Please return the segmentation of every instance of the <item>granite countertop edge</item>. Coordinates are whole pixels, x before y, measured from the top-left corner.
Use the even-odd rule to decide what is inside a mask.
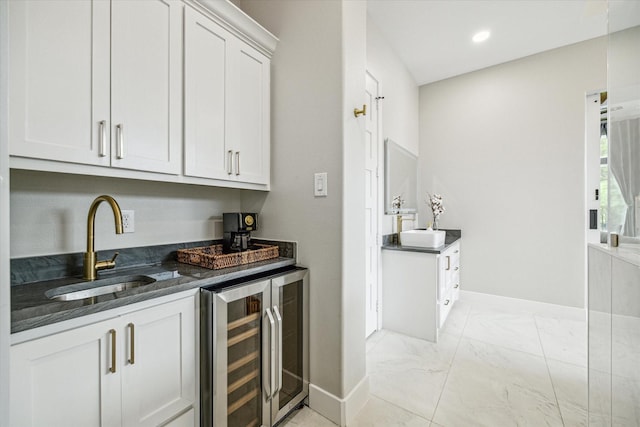
[[[411,246],[397,245],[397,233],[385,236],[381,248],[384,250],[411,252],[427,253],[432,254],[439,254],[445,251],[454,243],[461,239],[461,230],[456,229],[444,230],[446,232],[444,245],[437,248],[427,248]]]
[[[82,301],[53,302],[46,300],[43,291],[72,283],[78,282],[79,278],[67,278],[40,282],[39,297],[42,303],[16,309],[12,307],[11,316],[11,334],[15,333],[117,308],[188,290],[210,286],[232,280],[269,272],[277,269],[297,265],[294,258],[279,257],[274,259],[218,270],[212,270],[200,267],[174,262],[169,262],[154,266],[144,266],[126,269],[126,274],[146,274],[151,270],[177,271],[182,270],[179,277],[160,281],[129,291],[122,292],[120,297],[89,305],[81,305]]]

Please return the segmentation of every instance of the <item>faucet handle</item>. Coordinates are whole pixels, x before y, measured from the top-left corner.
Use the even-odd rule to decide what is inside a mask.
[[[95,265],[95,270],[97,271],[107,269],[112,269],[116,266],[115,260],[119,254],[119,252],[115,252],[111,260],[109,260],[97,261]]]

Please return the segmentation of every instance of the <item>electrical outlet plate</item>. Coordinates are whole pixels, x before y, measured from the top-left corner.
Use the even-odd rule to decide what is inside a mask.
[[[133,233],[135,230],[135,212],[132,210],[122,210],[123,228],[124,233]]]

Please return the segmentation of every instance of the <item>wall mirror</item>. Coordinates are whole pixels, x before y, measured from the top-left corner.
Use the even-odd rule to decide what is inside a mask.
[[[384,157],[385,161],[385,214],[409,213],[413,213],[417,211],[417,157],[413,154],[390,139],[385,139],[385,153]],[[394,199],[399,196],[403,201],[401,206],[394,205]]]

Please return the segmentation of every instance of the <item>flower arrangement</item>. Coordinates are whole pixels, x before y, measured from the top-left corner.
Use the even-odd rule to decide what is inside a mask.
[[[392,201],[392,208],[397,211],[399,211],[404,203],[405,201],[400,197],[403,195],[399,195],[395,197],[394,197]]]
[[[433,223],[432,227],[436,230],[438,229],[438,223],[439,217],[445,210],[442,201],[442,196],[438,194],[431,194],[427,193],[427,200],[426,202],[431,208],[433,216]]]

